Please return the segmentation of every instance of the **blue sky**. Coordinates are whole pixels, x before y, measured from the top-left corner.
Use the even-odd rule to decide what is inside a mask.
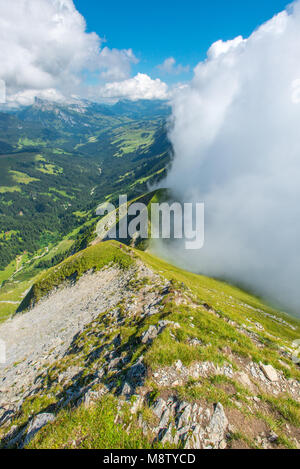
[[[106,39],[108,48],[126,49],[131,47],[140,61],[138,65],[133,66],[132,73],[141,72],[149,74],[153,77],[160,77],[168,83],[190,77],[191,73],[184,73],[173,77],[156,69],[157,65],[162,63],[167,57],[174,57],[177,63],[193,68],[199,61],[204,59],[208,48],[215,41],[219,39],[228,40],[240,35],[247,37],[254,29],[277,13],[283,10],[289,2],[285,0],[222,0],[207,1],[197,0],[154,0],[150,2],[116,0],[112,2],[95,0],[74,0],[75,5],[87,21],[88,31],[95,31],[101,37]]]

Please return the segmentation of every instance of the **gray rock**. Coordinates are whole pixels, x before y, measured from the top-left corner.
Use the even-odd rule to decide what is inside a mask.
[[[201,341],[196,338],[192,338],[194,339],[190,339],[188,343],[189,343],[189,345],[194,347],[201,346],[203,345]]]
[[[130,382],[132,380],[139,381],[144,377],[146,372],[146,368],[143,363],[143,357],[140,357],[140,358],[130,369],[127,374],[127,377]]]
[[[203,430],[199,424],[192,428],[192,435],[189,436],[186,441],[184,445],[185,449],[201,449],[202,447],[203,434]]]
[[[174,440],[173,433],[173,428],[171,423],[165,431],[161,431],[159,435],[159,440],[160,440],[162,444],[170,443],[171,444],[175,443],[176,445],[176,436]],[[178,439],[177,437],[177,441],[178,443]]]
[[[253,385],[247,373],[243,372],[238,372],[236,376],[237,379],[242,385],[251,390],[253,390]]]
[[[121,357],[118,357],[114,359],[109,363],[108,368],[109,371],[117,368],[121,365],[123,360],[122,359]]]
[[[170,410],[167,408],[166,408],[163,413],[161,417],[161,419],[159,425],[160,428],[166,428],[168,426],[170,415]]]
[[[182,401],[184,402],[181,402],[177,410],[177,413],[180,413],[189,405],[188,402]]]
[[[121,394],[122,395],[126,397],[130,397],[133,393],[133,389],[130,384],[126,381],[125,382],[122,389]]]
[[[191,405],[187,405],[184,409],[182,413],[179,417],[178,420],[177,427],[180,428],[184,427],[190,423],[190,420],[192,409]]]
[[[14,414],[14,411],[9,409],[10,410],[5,411],[2,415],[0,419],[0,426],[1,426],[8,422]]]
[[[260,362],[260,367],[262,371],[268,380],[272,382],[277,382],[279,379],[277,371],[274,369],[272,365],[265,365],[261,363]]]
[[[151,325],[147,331],[142,334],[141,340],[143,344],[147,344],[155,339],[168,325],[170,325],[177,329],[181,327],[178,323],[175,323],[171,321],[166,320],[162,320],[156,325],[158,326]]]
[[[218,403],[215,407],[213,415],[207,428],[208,440],[209,444],[213,446],[214,448],[218,449],[225,438],[226,431],[228,427],[228,421],[221,403]]]
[[[6,436],[3,442],[4,444],[4,448],[7,449],[13,449],[17,448],[22,447],[22,446],[21,442],[26,432],[26,427],[19,431],[18,432],[18,427],[14,426],[13,426],[10,431]]]
[[[143,396],[139,395],[133,395],[134,401],[130,409],[131,414],[135,414],[139,411],[138,410],[142,408],[144,400]]]
[[[55,416],[52,414],[48,413],[44,413],[38,415],[33,419],[29,425],[24,443],[24,446],[27,446],[37,433],[45,426],[49,423],[53,422],[55,420]]]
[[[159,398],[155,403],[153,409],[154,414],[160,419],[161,419],[163,413],[166,408],[166,402],[161,398]]]
[[[271,432],[268,437],[268,439],[271,443],[275,443],[278,439],[278,435],[274,432]]]
[[[182,360],[178,360],[177,362],[176,360],[174,367],[175,365],[176,370],[180,371],[183,367],[183,365],[181,361]]]
[[[178,430],[177,429],[176,435],[174,439],[175,442],[176,440],[176,444],[180,441],[185,443],[185,444],[187,443],[187,439],[189,439],[189,434],[191,430],[191,429],[190,425],[186,425],[188,426],[183,427]],[[190,448],[185,448],[188,449]]]
[[[155,326],[151,325],[148,330],[142,334],[142,338],[141,340],[143,344],[146,344],[154,340],[157,336],[159,332],[159,329]]]
[[[101,389],[97,390],[89,389],[83,397],[80,403],[84,403],[82,404],[87,408],[89,407],[101,399],[104,395],[108,393],[109,391],[108,387],[104,386]]]
[[[158,323],[160,330],[161,331],[169,325],[175,328],[176,329],[180,329],[181,327],[179,323],[176,323],[172,321],[164,320]]]

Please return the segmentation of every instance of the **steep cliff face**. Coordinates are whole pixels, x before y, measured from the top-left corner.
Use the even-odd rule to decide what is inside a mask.
[[[293,360],[293,341],[300,337],[299,323],[273,310],[255,298],[226,284],[182,271],[152,256],[114,242],[105,242],[87,249],[47,272],[32,289],[24,305],[29,309],[0,326],[0,337],[6,340],[7,362],[0,370],[0,434],[3,447],[62,448],[149,448],[154,447],[197,448],[298,448],[300,443],[300,372]]]

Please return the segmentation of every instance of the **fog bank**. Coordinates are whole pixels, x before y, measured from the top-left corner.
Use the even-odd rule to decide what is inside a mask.
[[[174,161],[164,186],[172,188],[184,201],[205,202],[205,247],[199,251],[184,251],[184,242],[176,241],[168,247],[164,242],[154,249],[186,268],[209,275],[224,278],[245,286],[300,316],[300,247],[300,63],[300,2],[298,1],[258,29],[247,39],[240,37],[228,42],[218,41],[209,48],[206,60],[198,64],[194,71],[194,79],[186,86],[180,88],[173,98],[173,111],[170,138],[174,148]]]

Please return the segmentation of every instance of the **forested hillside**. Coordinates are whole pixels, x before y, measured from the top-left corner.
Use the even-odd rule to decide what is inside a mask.
[[[3,269],[18,256],[27,252],[32,254],[41,249],[47,249],[51,243],[55,243],[93,217],[96,206],[104,200],[114,200],[121,192],[133,197],[146,191],[148,184],[162,177],[169,162],[169,145],[166,135],[165,125],[169,112],[168,106],[160,101],[121,102],[112,106],[83,102],[76,102],[67,105],[47,102],[37,99],[34,105],[14,112],[0,114],[0,269]]]

